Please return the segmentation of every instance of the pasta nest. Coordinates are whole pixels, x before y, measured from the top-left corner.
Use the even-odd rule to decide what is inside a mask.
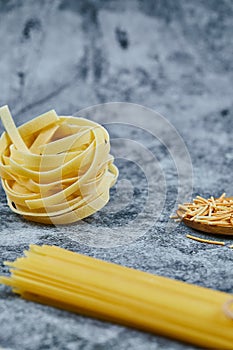
[[[109,190],[116,182],[118,175],[118,168],[113,164],[114,158],[110,154],[110,142],[108,133],[105,128],[94,122],[86,119],[69,116],[59,116],[52,110],[15,129],[23,140],[22,146],[13,141],[18,137],[11,131],[3,133],[0,139],[0,175],[2,179],[2,185],[7,197],[8,204],[13,212],[21,215],[28,220],[48,224],[66,224],[75,222],[89,216],[104,207],[109,200]],[[5,128],[11,130],[9,126]]]

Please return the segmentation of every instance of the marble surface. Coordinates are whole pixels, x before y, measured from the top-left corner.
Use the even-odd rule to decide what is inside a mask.
[[[232,96],[233,91],[232,74],[233,63],[232,58],[233,3],[229,0],[163,1],[84,1],[66,0],[34,2],[30,1],[1,1],[0,6],[0,105],[9,104],[18,125],[52,108],[60,114],[75,114],[84,108],[106,102],[128,102],[145,106],[163,114],[176,129],[186,145],[192,161],[193,173],[182,177],[183,185],[195,194],[218,196],[223,192],[233,195],[232,186],[233,155],[232,136],[233,121]],[[141,129],[136,125],[110,125],[117,120],[102,116],[114,141],[113,148],[120,174],[118,186],[111,191],[112,201],[102,211],[78,224],[66,227],[48,227],[27,222],[9,211],[2,188],[0,206],[0,274],[9,274],[3,264],[3,260],[13,260],[21,255],[29,244],[52,244],[126,266],[231,293],[233,292],[233,253],[229,248],[202,244],[186,239],[185,234],[192,232],[182,225],[171,224],[168,218],[174,208],[177,196],[178,177],[173,155],[168,152],[178,138],[160,127],[159,132],[164,133],[165,145],[150,133],[153,122]],[[0,289],[0,346],[5,349],[36,350],[48,349],[65,350],[125,350],[195,350],[193,346],[119,326],[90,319],[59,310],[22,300],[1,284]],[[156,209],[163,200],[163,204],[159,217],[153,218],[153,201],[147,206],[149,193],[146,169],[150,161],[151,153],[156,161],[157,170],[149,190],[156,194],[154,201]],[[123,136],[125,140],[136,141],[144,147],[139,149],[131,144],[116,142]],[[139,234],[131,237],[129,227],[135,228],[136,222]],[[94,110],[79,113],[95,118]],[[233,241],[229,237],[221,237],[227,244]],[[182,162],[182,153],[177,152],[178,162]],[[182,163],[184,176],[186,163]],[[193,179],[193,190],[189,188]]]

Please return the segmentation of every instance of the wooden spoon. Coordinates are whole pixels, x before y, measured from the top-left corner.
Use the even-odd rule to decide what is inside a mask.
[[[209,225],[205,223],[203,223],[192,221],[188,218],[183,218],[184,212],[184,210],[178,209],[177,212],[177,214],[179,217],[185,224],[193,229],[200,231],[214,234],[219,235],[233,235],[233,225],[232,227],[228,227],[217,225]],[[229,197],[225,199],[233,200],[233,197]]]

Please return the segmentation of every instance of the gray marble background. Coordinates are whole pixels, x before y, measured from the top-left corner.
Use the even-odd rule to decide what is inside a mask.
[[[74,0],[42,1],[0,0],[0,105],[9,104],[18,125],[54,107],[59,114],[71,114],[94,104],[116,101],[136,103],[152,108],[161,113],[175,126],[187,145],[192,161],[194,173],[194,184],[193,195],[219,195],[224,191],[232,195],[233,148],[232,143],[233,114],[232,110],[233,83],[232,37],[233,31],[233,2],[213,0],[100,1]],[[2,189],[0,205],[0,274],[9,274],[3,264],[3,260],[13,260],[22,254],[29,244],[53,244],[92,256],[164,276],[231,293],[233,292],[233,255],[229,248],[201,244],[184,238],[191,231],[182,225],[168,232],[166,227],[177,190],[177,175],[165,147],[153,141],[149,147],[156,155],[165,173],[167,197],[160,219],[146,234],[130,243],[109,248],[93,247],[78,239],[83,229],[95,234],[96,227],[102,227],[104,233],[109,226],[116,227],[120,235],[124,235],[124,226],[138,215],[147,198],[147,186],[145,177],[132,162],[117,161],[121,173],[120,180],[131,181],[133,188],[131,201],[120,213],[110,214],[103,211],[77,225],[77,234],[73,237],[71,228],[48,227],[27,222],[9,211]],[[22,350],[74,350],[79,349],[94,350],[169,350],[194,349],[194,347],[156,336],[87,318],[22,300],[1,284],[0,289],[0,346],[5,349]],[[130,128],[123,131],[126,137],[139,140],[148,146],[148,134]],[[111,136],[121,137],[122,129],[110,130]],[[122,187],[118,194],[123,201],[127,185]],[[227,243],[232,243],[231,238],[221,237]]]

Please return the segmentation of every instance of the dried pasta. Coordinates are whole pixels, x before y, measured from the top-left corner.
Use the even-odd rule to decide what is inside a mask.
[[[208,200],[198,195],[193,201],[193,203],[186,203],[182,205],[179,205],[179,209],[183,210],[183,217],[195,222],[202,223],[215,226],[219,226],[232,227],[233,225],[233,198],[225,198],[225,192],[220,197],[215,199],[212,195]]]
[[[200,238],[192,235],[186,235],[187,238],[203,243],[206,243],[211,244],[224,246],[225,244],[225,242],[220,241],[216,241],[205,239]]]
[[[110,154],[110,142],[108,133],[103,127],[92,121],[81,118],[57,116],[56,112],[52,110],[40,116],[17,128],[6,105],[0,109],[0,116],[7,132],[0,137],[0,173],[3,188],[6,192],[8,203],[12,211],[23,216],[29,220],[47,224],[66,224],[75,222],[88,216],[101,209],[109,200],[109,190],[116,182],[118,175],[118,168],[113,164],[114,158]]]
[[[0,282],[12,287],[14,291],[26,299],[94,317],[166,336],[197,345],[203,348],[232,350],[233,338],[233,320],[232,295],[143,272],[99,260],[68,251],[54,246],[39,246],[31,245],[29,251],[25,251],[25,257],[19,258],[14,262],[5,262],[11,269],[11,277],[0,277]]]

